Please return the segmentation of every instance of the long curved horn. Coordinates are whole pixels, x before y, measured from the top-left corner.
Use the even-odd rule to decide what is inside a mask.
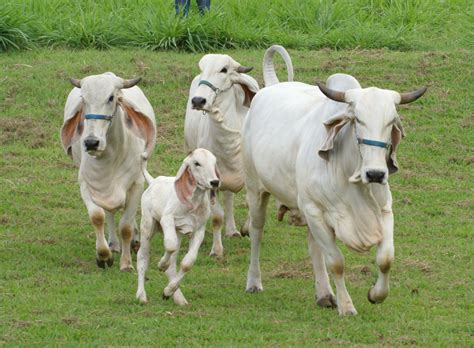
[[[400,100],[399,104],[405,104],[410,103],[418,99],[419,98],[426,92],[427,88],[426,86],[415,91],[406,93],[400,93]]]
[[[130,79],[123,79],[123,84],[122,88],[130,88],[134,86],[140,82],[142,78],[140,77],[136,78]]]
[[[345,92],[338,91],[334,90],[328,88],[322,84],[318,82],[316,83],[322,93],[327,97],[332,100],[339,102],[346,102],[345,99]]]
[[[251,71],[252,69],[253,71],[253,67],[240,66],[235,70],[239,73],[247,73]]]
[[[70,81],[72,85],[78,88],[81,88],[81,81],[80,79],[70,78]]]

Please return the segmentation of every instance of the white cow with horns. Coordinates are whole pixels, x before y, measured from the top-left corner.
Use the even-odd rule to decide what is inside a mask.
[[[199,61],[200,74],[194,78],[191,84],[187,106],[184,133],[186,150],[191,151],[197,148],[204,148],[210,151],[216,156],[218,166],[221,172],[221,184],[220,191],[223,191],[226,217],[225,227],[227,236],[241,236],[236,227],[233,209],[233,193],[239,192],[244,184],[243,170],[241,150],[241,129],[251,101],[259,87],[257,81],[246,74],[253,68],[243,66],[228,55],[214,54],[207,54]],[[223,251],[221,236],[221,231],[224,220],[224,213],[221,206],[218,202],[212,206],[213,242],[211,256],[223,256]]]
[[[371,303],[380,303],[387,297],[389,290],[389,270],[394,259],[392,198],[388,183],[389,174],[397,172],[396,150],[403,135],[403,130],[396,106],[414,101],[425,93],[426,87],[406,94],[374,87],[362,88],[357,80],[351,76],[337,73],[328,78],[326,87],[318,83],[319,87],[297,82],[279,83],[261,90],[254,98],[242,131],[242,146],[250,219],[251,257],[246,290],[252,293],[263,290],[259,262],[260,247],[269,195],[273,194],[277,200],[290,209],[298,209],[308,223],[309,251],[315,275],[317,304],[323,307],[337,307],[340,315],[353,315],[357,313],[344,283],[344,258],[336,244],[336,237],[354,251],[364,252],[377,245],[376,261],[379,271],[378,282],[369,290],[368,298]],[[337,292],[335,300],[329,280],[326,265],[333,276]]]
[[[65,150],[79,168],[78,177],[81,195],[96,233],[96,259],[98,267],[105,268],[106,263],[109,267],[113,265],[113,256],[111,251],[121,251],[120,270],[125,271],[133,269],[131,257],[131,243],[136,224],[134,219],[144,185],[144,178],[141,170],[143,158],[148,158],[154,148],[156,130],[155,117],[152,107],[143,93],[136,85],[141,78],[126,80],[110,73],[85,77],[81,80],[71,79],[71,83],[75,86],[68,96],[64,113],[64,121],[61,131],[61,140]],[[121,247],[115,233],[114,220],[115,212],[123,208],[123,215],[118,226],[122,240]],[[105,220],[107,221],[109,236],[109,246],[104,235]]]

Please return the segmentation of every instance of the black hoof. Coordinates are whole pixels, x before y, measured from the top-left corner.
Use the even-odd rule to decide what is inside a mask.
[[[170,296],[166,296],[164,292],[162,294],[162,299],[165,300],[169,300]]]
[[[372,304],[380,304],[384,301],[383,300],[381,301],[377,301],[373,300],[370,296],[370,290],[371,292],[372,288],[370,288],[367,295],[368,301]]]
[[[325,308],[329,308],[333,309],[337,308],[337,304],[335,299],[334,296],[330,295],[328,295],[319,299],[316,298],[316,302],[319,307]]]
[[[106,261],[108,267],[112,267],[112,266],[114,262],[114,260],[112,256],[111,258]]]
[[[131,244],[131,248],[135,253],[139,253],[138,252],[140,248],[140,242],[137,240],[132,240]]]
[[[256,286],[246,289],[246,292],[249,293],[257,293],[263,291],[260,289]]]
[[[96,263],[99,268],[105,269],[105,261],[103,260],[96,259]]]

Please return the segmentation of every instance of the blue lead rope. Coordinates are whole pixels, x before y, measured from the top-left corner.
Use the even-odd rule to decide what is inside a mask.
[[[375,146],[388,149],[390,146],[390,144],[389,143],[373,140],[366,139],[360,138],[357,137],[357,140],[358,144],[363,144],[368,145]]]
[[[113,117],[113,116],[98,114],[87,114],[84,116],[86,120],[88,119],[105,120],[111,121]]]

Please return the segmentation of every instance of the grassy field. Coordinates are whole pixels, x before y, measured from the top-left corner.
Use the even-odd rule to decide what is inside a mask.
[[[196,3],[192,0],[190,17],[185,19],[175,16],[174,0],[98,0],[3,0],[0,5],[0,50],[21,49],[43,46],[50,47],[87,48],[136,47],[154,50],[180,49],[194,52],[232,48],[264,48],[275,42],[291,48],[313,49],[323,47],[340,48],[385,48],[401,50],[464,47],[472,47],[474,40],[474,6],[471,0],[427,0],[407,1],[385,0],[341,0],[319,1],[281,0],[240,0],[212,1],[211,11],[205,16],[198,16]]]
[[[183,282],[182,289],[191,305],[181,309],[160,297],[167,278],[157,270],[156,264],[163,249],[161,236],[155,236],[147,287],[150,303],[144,306],[135,301],[136,273],[119,273],[117,262],[111,269],[101,270],[95,264],[95,237],[79,194],[76,170],[62,150],[59,137],[64,102],[71,87],[67,79],[111,70],[124,77],[143,76],[142,87],[155,109],[158,120],[158,145],[148,167],[152,174],[174,175],[183,157],[183,119],[189,84],[196,72],[200,54],[127,50],[92,51],[38,50],[0,55],[0,249],[0,345],[11,346],[81,345],[86,346],[190,345],[197,346],[255,346],[374,345],[473,346],[473,188],[474,136],[472,51],[458,49],[449,51],[411,52],[394,52],[386,50],[300,51],[290,50],[297,80],[312,83],[317,79],[324,80],[332,73],[345,72],[355,75],[363,86],[376,86],[406,91],[428,84],[428,93],[417,102],[400,108],[407,135],[397,153],[402,170],[390,179],[394,199],[396,260],[392,272],[390,296],[383,305],[371,305],[366,298],[367,290],[376,278],[373,250],[369,255],[356,255],[343,248],[347,263],[346,280],[359,316],[341,319],[335,311],[317,308],[314,301],[314,285],[307,251],[305,230],[276,222],[274,208],[270,205],[261,259],[265,291],[254,296],[244,292],[249,255],[249,239],[225,239],[226,256],[220,261],[207,256],[213,238],[208,234],[200,251],[196,265]],[[256,66],[252,75],[262,82],[261,66],[262,50],[236,50],[228,53],[243,64]],[[242,223],[246,214],[242,194],[238,195],[237,220]]]

